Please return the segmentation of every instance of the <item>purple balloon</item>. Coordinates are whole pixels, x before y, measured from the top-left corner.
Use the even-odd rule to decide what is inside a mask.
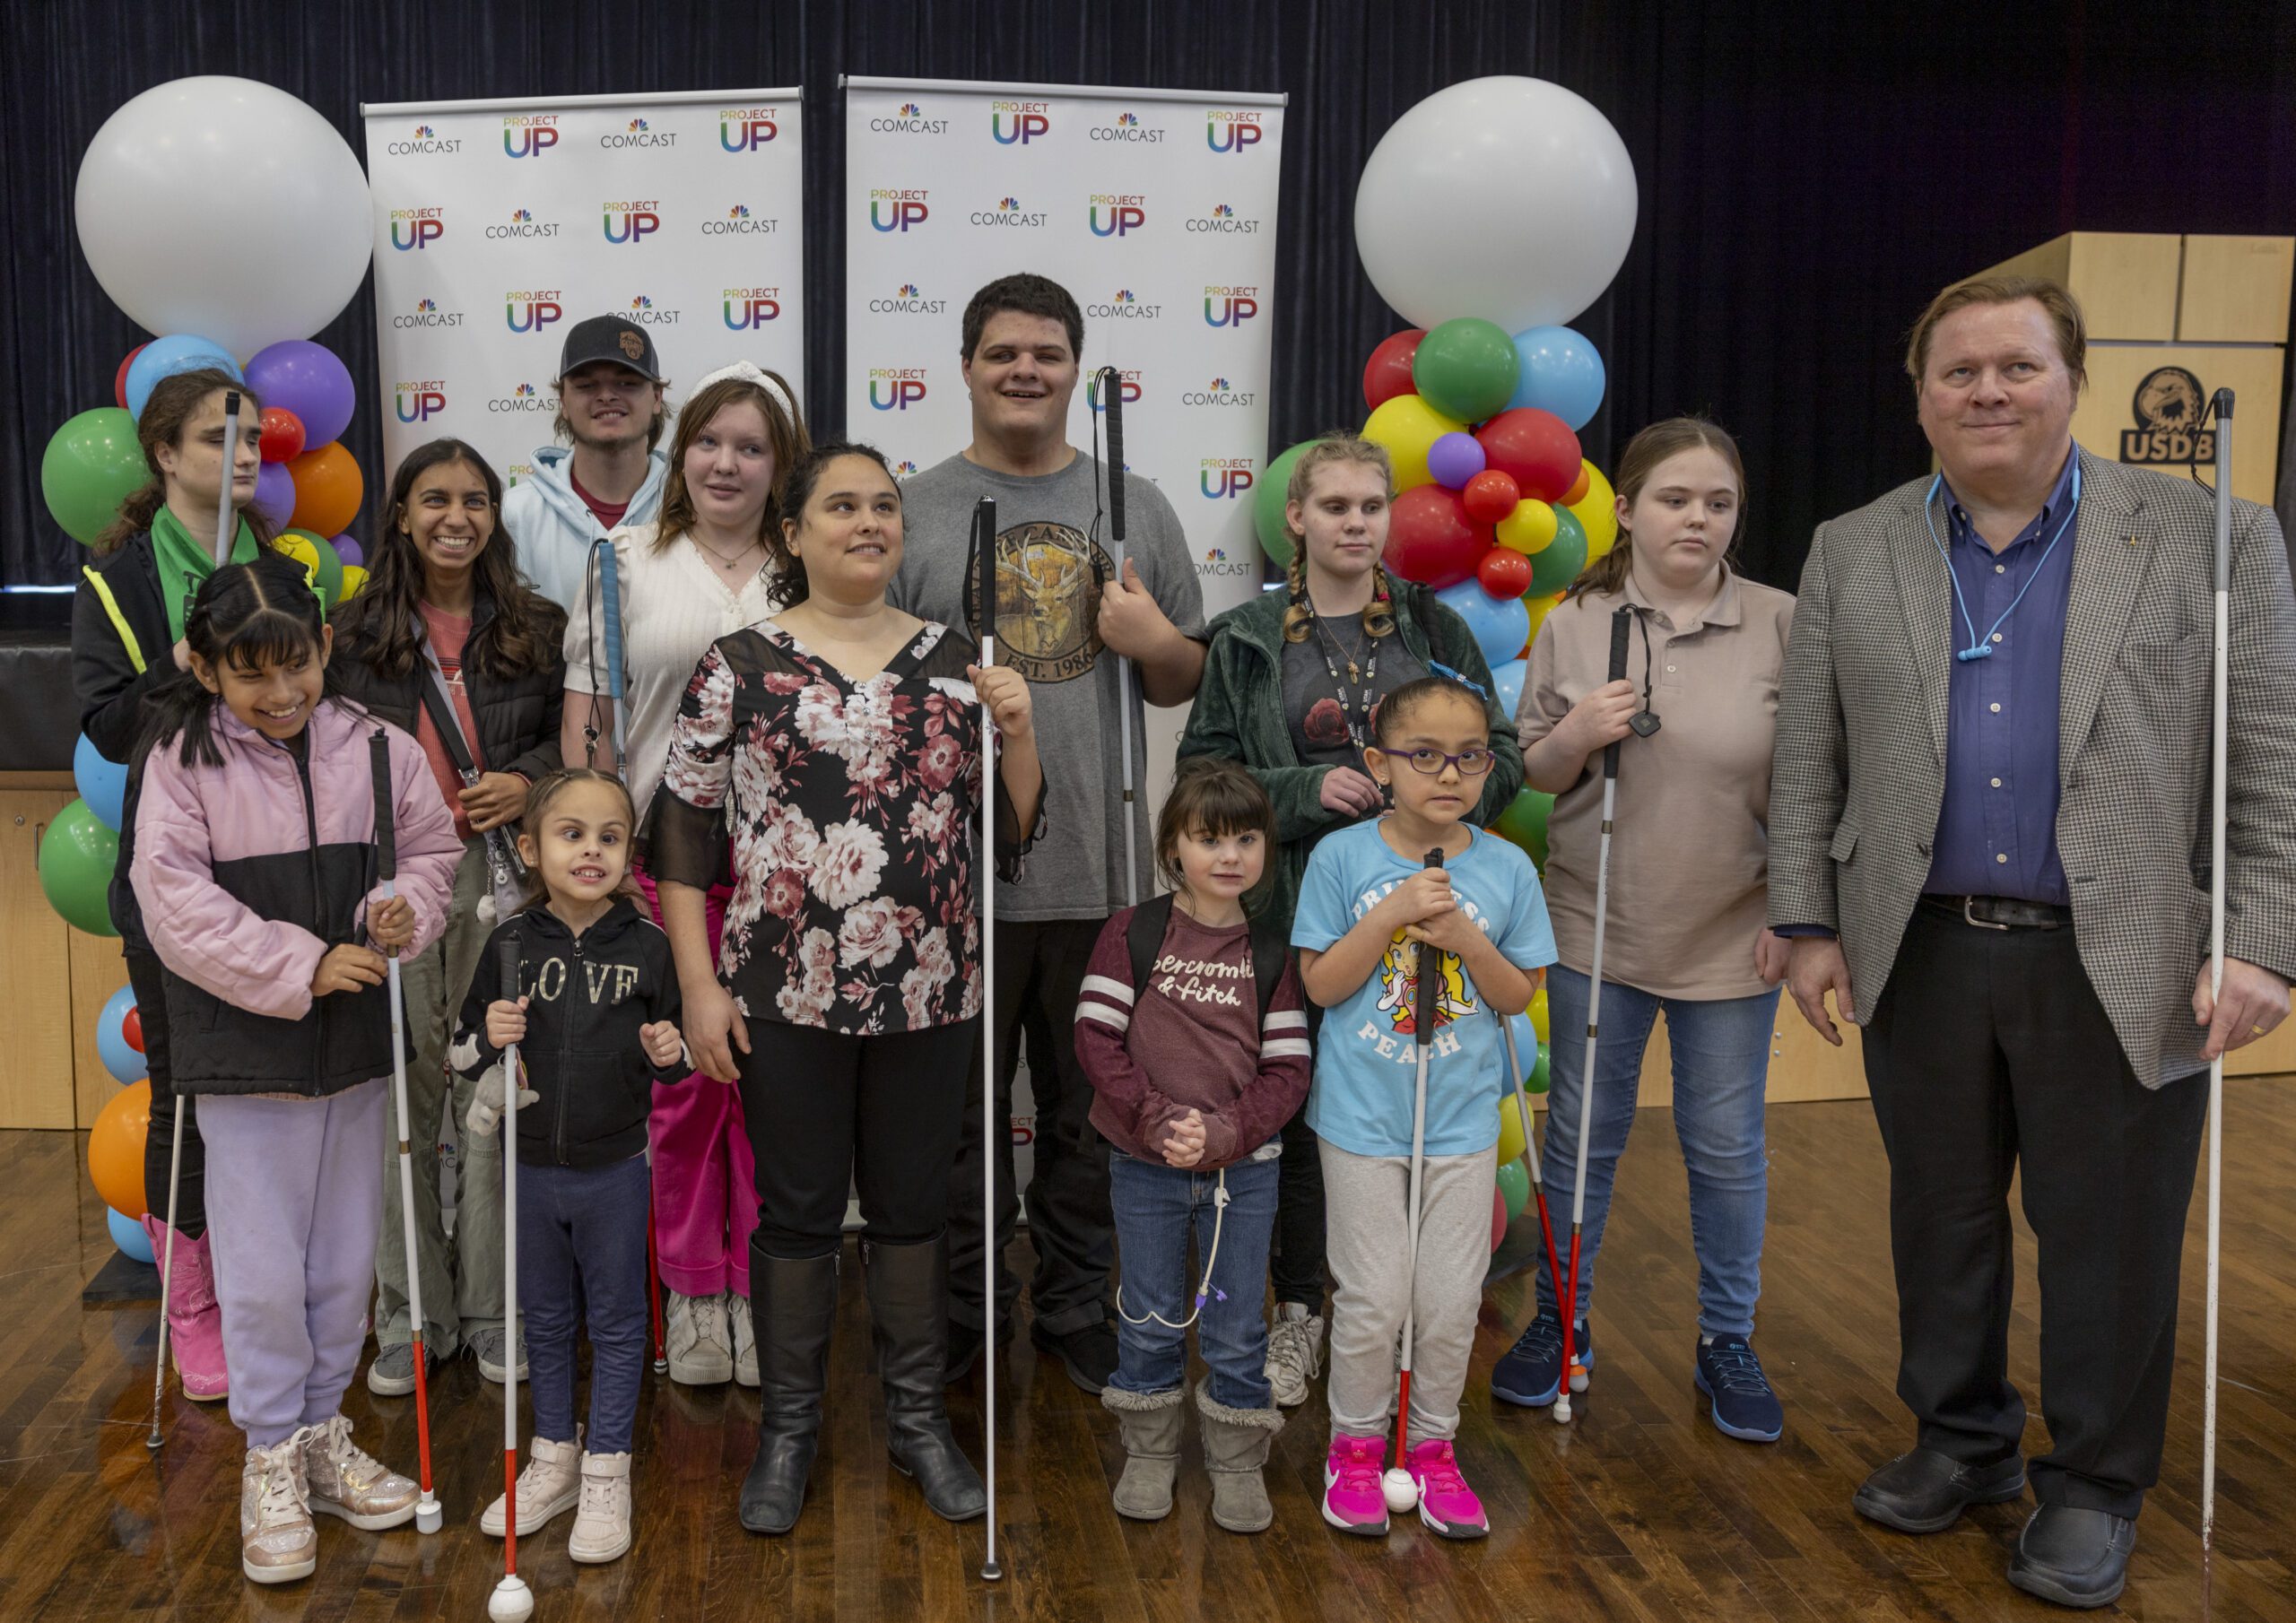
[[[251,506],[268,520],[274,532],[283,531],[287,527],[295,506],[296,493],[292,479],[284,464],[265,463],[261,465]]]
[[[347,566],[363,566],[363,547],[349,532],[333,537],[331,543],[342,563]]]
[[[1452,431],[1439,437],[1430,448],[1427,459],[1429,473],[1436,483],[1457,490],[1486,467],[1486,452],[1479,441],[1468,432]]]
[[[345,365],[325,347],[305,339],[276,342],[256,354],[246,366],[246,380],[266,407],[282,407],[295,413],[304,424],[306,449],[315,449],[340,438],[352,421],[355,406],[355,388]]]

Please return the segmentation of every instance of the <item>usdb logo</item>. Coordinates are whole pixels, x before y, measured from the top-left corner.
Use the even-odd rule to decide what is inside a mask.
[[[631,117],[622,131],[609,133],[600,137],[600,146],[605,149],[631,148],[666,148],[674,146],[676,140],[675,132],[653,132],[646,117]]]
[[[1048,217],[1045,212],[1024,210],[1018,197],[1007,195],[1001,198],[996,209],[975,211],[969,217],[969,222],[975,225],[1026,228],[1042,227]]]
[[[1226,378],[1214,378],[1205,388],[1183,392],[1181,404],[1203,406],[1252,406],[1257,401],[1256,392],[1238,391]]]
[[[1227,234],[1257,234],[1260,221],[1240,217],[1232,205],[1223,202],[1215,205],[1207,215],[1190,219],[1185,229],[1191,233]]]
[[[868,310],[874,314],[900,314],[941,315],[946,310],[946,299],[924,298],[916,283],[905,283],[890,298],[873,298],[868,302]]]
[[[1213,109],[1207,113],[1206,140],[1213,152],[1239,153],[1258,143],[1264,136],[1260,112]]]
[[[393,247],[401,251],[422,249],[442,238],[444,230],[443,207],[432,206],[394,210],[390,216],[390,235]]]
[[[1088,134],[1091,141],[1134,143],[1161,143],[1167,135],[1163,129],[1145,126],[1136,113],[1126,111],[1118,115],[1112,124],[1091,126]]]
[[[1259,574],[1257,565],[1231,560],[1225,549],[1215,546],[1207,550],[1196,569],[1200,577],[1235,577]]]
[[[391,325],[398,330],[430,328],[454,328],[463,325],[462,312],[442,310],[435,299],[426,298],[420,300],[413,311],[393,316]]]
[[[1045,135],[1049,130],[1048,102],[1037,100],[997,100],[992,102],[992,134],[996,142],[1002,144],[1026,144],[1033,139]]]
[[[1144,195],[1118,194],[1094,194],[1089,200],[1089,223],[1093,236],[1120,238],[1144,226]]]
[[[929,216],[928,190],[924,188],[874,188],[870,194],[870,221],[874,229],[883,232],[905,231],[924,222]]]
[[[427,155],[449,154],[458,152],[463,143],[459,138],[439,138],[433,127],[426,123],[415,126],[411,137],[387,143],[387,152],[392,155]]]
[[[640,294],[633,298],[628,309],[623,313],[628,320],[638,324],[653,325],[675,325],[679,322],[681,311],[674,308],[657,308],[648,295]]]
[[[868,375],[869,404],[874,409],[884,411],[905,411],[926,395],[926,368],[872,368]]]
[[[1227,499],[1243,496],[1254,484],[1256,463],[1251,459],[1206,458],[1200,463],[1199,484],[1202,494],[1209,499]]]
[[[1118,400],[1120,404],[1130,405],[1141,398],[1144,388],[1144,372],[1138,369],[1118,371]],[[1106,411],[1101,387],[1102,373],[1095,372],[1087,378],[1088,406],[1095,412]]]
[[[610,201],[604,204],[602,213],[604,235],[610,244],[637,244],[645,236],[659,230],[661,225],[657,200],[639,200],[635,201]]]
[[[738,204],[730,207],[725,218],[704,220],[700,229],[703,235],[744,235],[772,234],[778,231],[778,217],[754,216],[747,205]]]
[[[447,401],[442,379],[413,382],[400,382],[395,385],[396,413],[400,423],[422,424],[446,408]]]
[[[912,135],[942,135],[947,130],[948,121],[944,118],[926,118],[919,103],[903,103],[894,116],[872,118],[868,126],[872,132]]]
[[[549,325],[563,318],[561,290],[511,290],[505,293],[506,321],[509,330],[515,333],[540,334]]]
[[[756,327],[778,318],[782,310],[778,287],[726,288],[721,296],[724,325],[729,329],[739,331]]]
[[[753,152],[773,141],[778,135],[778,106],[739,108],[720,108],[718,114],[721,147],[729,153]]]
[[[1126,319],[1152,319],[1161,317],[1161,305],[1141,301],[1131,289],[1119,289],[1108,301],[1089,305],[1087,314],[1096,318]]]
[[[561,229],[557,221],[536,221],[531,210],[522,207],[512,212],[507,223],[491,224],[485,228],[484,235],[487,239],[542,239],[556,238]]]
[[[510,395],[488,400],[486,410],[491,413],[519,413],[549,410],[555,404],[554,397],[539,390],[531,382],[521,382]]]
[[[1207,285],[1205,291],[1204,317],[1207,325],[1215,327],[1235,327],[1257,316],[1259,308],[1257,285]]]
[[[2136,427],[2121,432],[2119,460],[2128,464],[2169,464],[2213,461],[2216,455],[2216,431],[2199,429],[2208,395],[2195,373],[2181,367],[2169,366],[2152,370],[2138,385],[2131,404]]]
[[[536,156],[558,143],[557,115],[516,115],[505,117],[502,138],[505,153],[515,159]]]

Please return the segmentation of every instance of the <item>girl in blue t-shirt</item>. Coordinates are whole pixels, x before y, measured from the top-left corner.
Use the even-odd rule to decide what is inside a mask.
[[[1521,851],[1467,823],[1492,761],[1483,700],[1455,677],[1433,674],[1397,688],[1374,715],[1367,768],[1394,795],[1392,812],[1330,835],[1314,850],[1306,870],[1292,933],[1307,995],[1326,1009],[1307,1117],[1320,1141],[1335,1301],[1327,1397],[1333,1429],[1326,1466],[1325,1520],[1344,1531],[1374,1535],[1388,1530],[1381,1473],[1395,1400],[1396,1341],[1407,1310],[1414,1315],[1414,1353],[1407,1461],[1423,1523],[1442,1536],[1474,1539],[1489,1531],[1481,1502],[1461,1477],[1452,1448],[1488,1256],[1500,1090],[1505,1080],[1498,1020],[1526,1009],[1556,951],[1536,874]],[[1420,960],[1431,949],[1441,974],[1427,1095],[1418,1260],[1414,1274],[1408,1247],[1408,1195],[1416,1063],[1413,1019]],[[1426,853],[1440,848],[1445,865],[1425,867]]]

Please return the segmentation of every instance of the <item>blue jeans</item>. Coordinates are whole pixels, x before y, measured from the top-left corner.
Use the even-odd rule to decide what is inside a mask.
[[[1110,1383],[1120,1390],[1142,1394],[1176,1391],[1186,1382],[1186,1331],[1169,1327],[1187,1322],[1203,1277],[1201,1258],[1213,1245],[1218,1174],[1176,1168],[1110,1151],[1110,1193],[1122,1270],[1118,1330],[1119,1365]],[[1273,1394],[1264,1369],[1266,1350],[1263,1297],[1277,1202],[1280,1159],[1231,1164],[1224,1172],[1228,1197],[1208,1295],[1196,1323],[1199,1348],[1209,1368],[1207,1385],[1213,1402],[1236,1409],[1269,1409]],[[1191,1229],[1200,1260],[1190,1268]]]
[[[566,1167],[525,1162],[518,1164],[518,1308],[525,1324],[535,1436],[556,1442],[573,1442],[578,1307],[585,1306],[593,1359],[587,1452],[601,1455],[631,1452],[641,1380],[648,1351],[649,1310],[646,1262],[647,1226],[650,1181],[647,1159],[642,1154],[601,1167]]]
[[[1779,993],[1773,990],[1745,998],[1700,1001],[1665,998],[1605,980],[1603,992],[1577,1315],[1585,1320],[1619,1159],[1633,1124],[1644,1053],[1657,1013],[1665,1010],[1672,1056],[1674,1120],[1688,1176],[1692,1240],[1699,1264],[1699,1327],[1703,1335],[1752,1334],[1767,1203],[1764,1091]],[[1542,1167],[1560,1257],[1568,1267],[1567,1224],[1574,1193],[1590,979],[1559,964],[1549,971],[1551,1089]],[[1557,1291],[1541,1255],[1537,1298],[1542,1315],[1559,1314]]]

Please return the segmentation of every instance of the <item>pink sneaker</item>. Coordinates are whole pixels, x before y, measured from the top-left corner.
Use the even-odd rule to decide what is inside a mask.
[[[1335,1436],[1331,1443],[1324,1471],[1326,1488],[1322,1507],[1323,1518],[1332,1526],[1344,1532],[1370,1536],[1386,1535],[1390,1526],[1382,1484],[1382,1470],[1386,1454],[1384,1438]]]
[[[1429,1438],[1407,1448],[1406,1464],[1419,1492],[1419,1514],[1425,1525],[1441,1537],[1464,1540],[1487,1536],[1488,1522],[1481,1501],[1465,1481],[1457,1467],[1451,1441]]]
[[[194,1239],[178,1230],[175,1235],[169,1289],[169,1345],[185,1397],[199,1402],[215,1402],[228,1397],[229,1384],[207,1235]],[[168,1230],[162,1219],[147,1213],[141,1223],[153,1248],[155,1262],[165,1257]]]

